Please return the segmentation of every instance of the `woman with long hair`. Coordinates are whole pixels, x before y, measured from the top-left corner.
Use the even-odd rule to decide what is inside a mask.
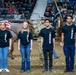
[[[25,21],[22,26],[22,30],[19,32],[18,37],[18,48],[20,51],[22,58],[21,68],[21,72],[27,71],[30,72],[30,51],[32,50],[32,46],[33,36],[29,29],[29,23],[26,21]]]

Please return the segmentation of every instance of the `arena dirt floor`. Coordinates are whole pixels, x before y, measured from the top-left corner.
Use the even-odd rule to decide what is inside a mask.
[[[56,50],[59,55],[59,58],[57,59],[53,59],[53,63],[54,67],[53,65],[54,69],[54,72],[51,73],[51,72],[42,73],[43,66],[43,62],[39,60],[38,55],[37,44],[36,39],[33,44],[33,49],[31,53],[31,72],[30,73],[24,72],[25,73],[20,73],[20,72],[21,58],[20,53],[17,47],[17,42],[15,42],[14,47],[15,47],[14,50],[13,54],[14,54],[15,59],[13,60],[12,61],[9,57],[8,61],[9,59],[9,67],[10,73],[0,73],[0,75],[76,75],[76,55],[75,58],[75,72],[74,73],[70,72],[68,73],[64,73],[65,65],[65,60],[62,48],[60,46],[59,41],[56,41]]]

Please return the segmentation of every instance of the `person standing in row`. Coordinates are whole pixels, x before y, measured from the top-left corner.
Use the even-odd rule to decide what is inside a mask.
[[[37,45],[39,54],[39,58],[42,62],[43,58],[43,53],[41,49],[41,37],[39,36],[40,30],[44,28],[45,26],[44,22],[45,24],[45,17],[41,17],[40,24],[36,25],[38,26],[36,27],[34,32],[37,37]]]
[[[72,23],[73,17],[71,15],[67,15],[66,19],[67,23],[62,27],[62,44],[65,57],[66,67],[65,71],[63,72],[74,72],[74,63],[75,49],[75,37],[76,31],[76,27],[73,23],[73,21]]]
[[[41,36],[40,38],[39,34],[41,30],[41,29],[45,28],[45,17],[41,17],[40,23],[41,21],[41,23],[37,25],[37,27],[35,29],[35,34],[37,37],[37,41],[39,54],[39,59],[42,60],[43,60],[43,53],[41,49]],[[53,55],[55,59],[58,58],[59,58],[59,56],[56,51],[57,50],[53,50]],[[51,21],[51,23],[52,23],[52,22]],[[51,27],[52,27],[52,26],[51,25]]]
[[[53,54],[53,50],[55,50],[55,30],[54,32],[53,27],[52,29],[50,25],[51,23],[50,19],[45,19],[45,28],[42,29],[39,34],[41,37],[41,45],[42,43],[41,47],[43,51],[44,61],[44,70],[43,68],[42,72],[47,72],[49,70],[51,72],[53,71],[53,60],[52,56]],[[49,58],[49,65],[48,62],[48,56]],[[48,68],[49,66],[49,69]]]
[[[30,52],[32,49],[33,36],[31,32],[29,30],[29,23],[26,21],[25,21],[22,26],[22,30],[19,32],[18,37],[18,48],[20,51],[22,58],[21,68],[21,72],[26,72],[24,71],[30,72]]]
[[[12,37],[11,33],[7,30],[6,29],[6,25],[3,21],[1,24],[0,22],[0,72],[10,72],[8,68],[8,56],[9,50],[11,50],[12,41]]]

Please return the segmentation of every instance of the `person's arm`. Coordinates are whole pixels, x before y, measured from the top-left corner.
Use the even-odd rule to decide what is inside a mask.
[[[31,46],[30,49],[31,51],[33,47],[33,40],[31,38],[30,45]]]
[[[62,46],[63,48],[64,44],[64,39],[65,27],[63,26],[61,30],[61,39],[60,46]]]
[[[10,31],[8,31],[7,36],[8,34],[9,44],[9,51],[12,50],[12,43],[13,45],[12,39],[12,35]]]
[[[42,29],[39,34],[39,35],[41,39],[41,48],[43,51],[43,46],[42,48],[44,37],[43,39],[44,35]]]
[[[41,37],[41,48],[43,51],[43,46],[42,48],[43,42],[43,37]]]
[[[33,46],[33,35],[30,31],[29,35],[30,41],[29,39],[30,43],[30,52],[32,50]]]
[[[20,50],[20,39],[18,39],[18,50]]]
[[[64,44],[64,32],[63,34],[62,32],[61,37],[62,47]]]
[[[55,50],[55,39],[56,35],[54,29],[52,34],[53,38],[52,36],[53,40],[53,50]]]
[[[53,38],[53,50],[55,50],[55,38]]]
[[[21,37],[21,30],[18,34],[17,39],[18,37],[18,50],[20,50],[20,45],[21,41],[20,43]]]
[[[12,46],[12,42],[13,44],[12,39],[11,37],[9,40],[9,50],[11,50]]]

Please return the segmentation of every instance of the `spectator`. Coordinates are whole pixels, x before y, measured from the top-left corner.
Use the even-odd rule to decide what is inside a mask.
[[[20,5],[21,7],[21,4],[18,0],[16,3],[16,4],[17,9]]]
[[[0,6],[2,8],[6,7],[5,6],[3,2]]]
[[[62,5],[62,2],[59,0],[57,0],[57,5],[60,6]]]
[[[76,1],[74,4],[74,10],[76,10]]]
[[[23,12],[21,15],[21,19],[26,19],[25,16],[25,14]]]
[[[14,2],[13,3],[12,1],[11,6],[13,10],[15,9],[16,11],[17,8]]]
[[[76,23],[76,11],[74,11],[73,17],[73,21],[75,25]]]
[[[18,20],[22,17],[21,16],[18,11],[17,11],[15,15],[14,14],[14,19],[17,20]]]
[[[67,8],[68,4],[67,6],[67,2],[66,2],[64,3],[63,4],[63,8]]]
[[[66,16],[68,15],[68,11],[66,10],[64,10],[62,14],[64,23],[66,20]]]
[[[55,12],[50,10],[50,11],[49,15],[50,13],[50,17],[54,17],[55,16]]]
[[[27,8],[31,5],[29,5],[27,0],[25,0],[24,4],[23,4],[25,8]]]
[[[9,8],[10,7],[7,2],[5,5],[6,8]]]
[[[53,15],[54,17],[55,13],[55,7],[53,5],[50,11],[50,15]]]
[[[14,11],[11,6],[8,11],[9,14],[13,14],[14,12]]]
[[[18,10],[16,9],[12,9],[14,10],[14,14],[16,14]]]
[[[50,7],[48,7],[47,6],[46,11],[50,12]]]
[[[7,3],[10,8],[11,3],[9,0]]]
[[[50,15],[48,11],[47,10],[44,14],[45,17],[50,17]]]

